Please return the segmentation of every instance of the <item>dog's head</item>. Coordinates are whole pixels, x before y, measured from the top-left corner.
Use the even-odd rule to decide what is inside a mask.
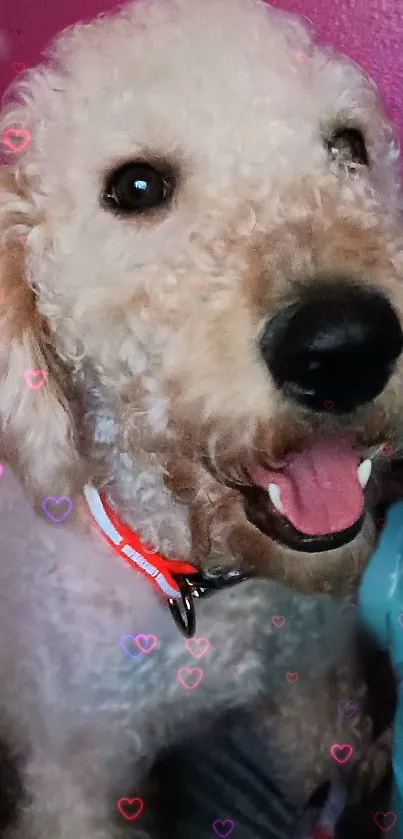
[[[56,40],[49,65],[28,72],[4,113],[1,132],[9,163],[3,170],[0,203],[2,268],[0,409],[3,437],[24,479],[38,496],[80,491],[86,479],[109,485],[111,496],[149,537],[152,520],[156,541],[174,552],[197,551],[206,536],[205,561],[230,554],[304,590],[320,590],[357,571],[369,555],[374,528],[368,503],[371,463],[384,462],[402,446],[400,356],[402,348],[403,268],[396,147],[373,86],[354,64],[314,45],[302,24],[254,0],[139,0],[116,15],[73,27]],[[164,497],[165,520],[158,506]]]

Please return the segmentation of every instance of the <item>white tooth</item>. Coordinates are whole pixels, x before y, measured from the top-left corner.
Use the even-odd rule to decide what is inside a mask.
[[[280,513],[283,513],[283,506],[281,502],[280,493],[280,489],[277,484],[273,483],[268,484],[268,493],[273,504]]]
[[[364,489],[368,482],[372,469],[372,461],[369,459],[365,459],[360,465],[357,470],[359,482],[362,488]]]

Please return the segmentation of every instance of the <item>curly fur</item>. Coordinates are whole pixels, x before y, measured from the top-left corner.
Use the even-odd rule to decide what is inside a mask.
[[[277,772],[293,800],[300,801],[336,769],[328,754],[332,742],[354,742],[357,760],[369,736],[366,721],[345,722],[337,713],[337,699],[352,695],[350,656],[333,638],[349,638],[350,614],[328,592],[351,593],[374,543],[374,524],[368,512],[362,531],[348,546],[319,556],[297,555],[268,538],[247,520],[239,492],[224,481],[241,484],[244,459],[261,451],[275,458],[323,428],[340,428],[341,419],[308,415],[283,400],[259,356],[256,341],[270,310],[295,298],[301,286],[336,274],[383,289],[403,320],[401,208],[396,145],[374,87],[355,64],[315,45],[303,23],[254,0],[139,0],[114,14],[68,28],[54,42],[46,64],[31,70],[12,87],[1,117],[0,134],[10,128],[29,132],[30,140],[2,169],[0,190],[1,304],[0,319],[0,418],[3,454],[26,487],[27,497],[11,472],[2,478],[1,526],[8,542],[0,571],[1,615],[0,665],[3,676],[0,702],[7,735],[25,755],[24,782],[28,797],[13,836],[36,839],[100,839],[121,834],[126,825],[113,822],[111,804],[144,775],[158,749],[222,709],[248,704],[271,708],[266,727],[278,754]],[[177,679],[177,668],[194,665],[165,610],[145,584],[92,534],[80,501],[84,482],[104,488],[118,513],[148,541],[171,558],[192,559],[205,568],[243,563],[261,578],[198,605],[198,632],[211,640],[200,686],[189,695]],[[179,174],[174,206],[138,220],[109,214],[100,201],[104,176],[117,163],[136,158],[169,161]],[[389,442],[396,453],[402,446],[400,363],[380,397],[348,418],[348,427],[362,451]],[[371,157],[371,169],[352,178],[328,160],[323,138],[335,124],[361,126]],[[44,497],[69,494],[75,502],[70,525],[49,525],[33,512],[27,498],[40,510]],[[156,633],[159,643],[153,652],[133,661],[118,648],[121,634]],[[47,385],[34,391],[23,382],[26,370],[46,370]],[[291,703],[286,671],[299,671],[300,683]],[[276,613],[288,617],[284,633],[272,625]]]

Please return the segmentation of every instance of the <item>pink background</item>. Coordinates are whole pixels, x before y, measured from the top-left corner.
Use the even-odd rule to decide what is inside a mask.
[[[319,39],[336,47],[361,63],[381,88],[389,116],[397,125],[402,136],[403,128],[403,3],[399,0],[275,0],[275,5],[295,11],[309,19]],[[80,19],[90,19],[100,12],[113,7],[115,3],[108,0],[1,0],[2,10],[0,16],[0,93],[20,70],[38,62],[41,51],[58,30]]]

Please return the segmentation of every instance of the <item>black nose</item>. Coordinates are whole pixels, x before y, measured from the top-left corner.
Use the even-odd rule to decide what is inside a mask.
[[[403,335],[399,320],[389,301],[375,289],[348,283],[344,280],[335,284],[321,284],[304,293],[303,299],[284,308],[269,320],[260,339],[261,352],[275,382],[286,395],[303,404],[319,411],[330,409],[342,413],[354,410],[358,406],[375,398],[384,388],[393,370],[395,361],[403,349]]]

